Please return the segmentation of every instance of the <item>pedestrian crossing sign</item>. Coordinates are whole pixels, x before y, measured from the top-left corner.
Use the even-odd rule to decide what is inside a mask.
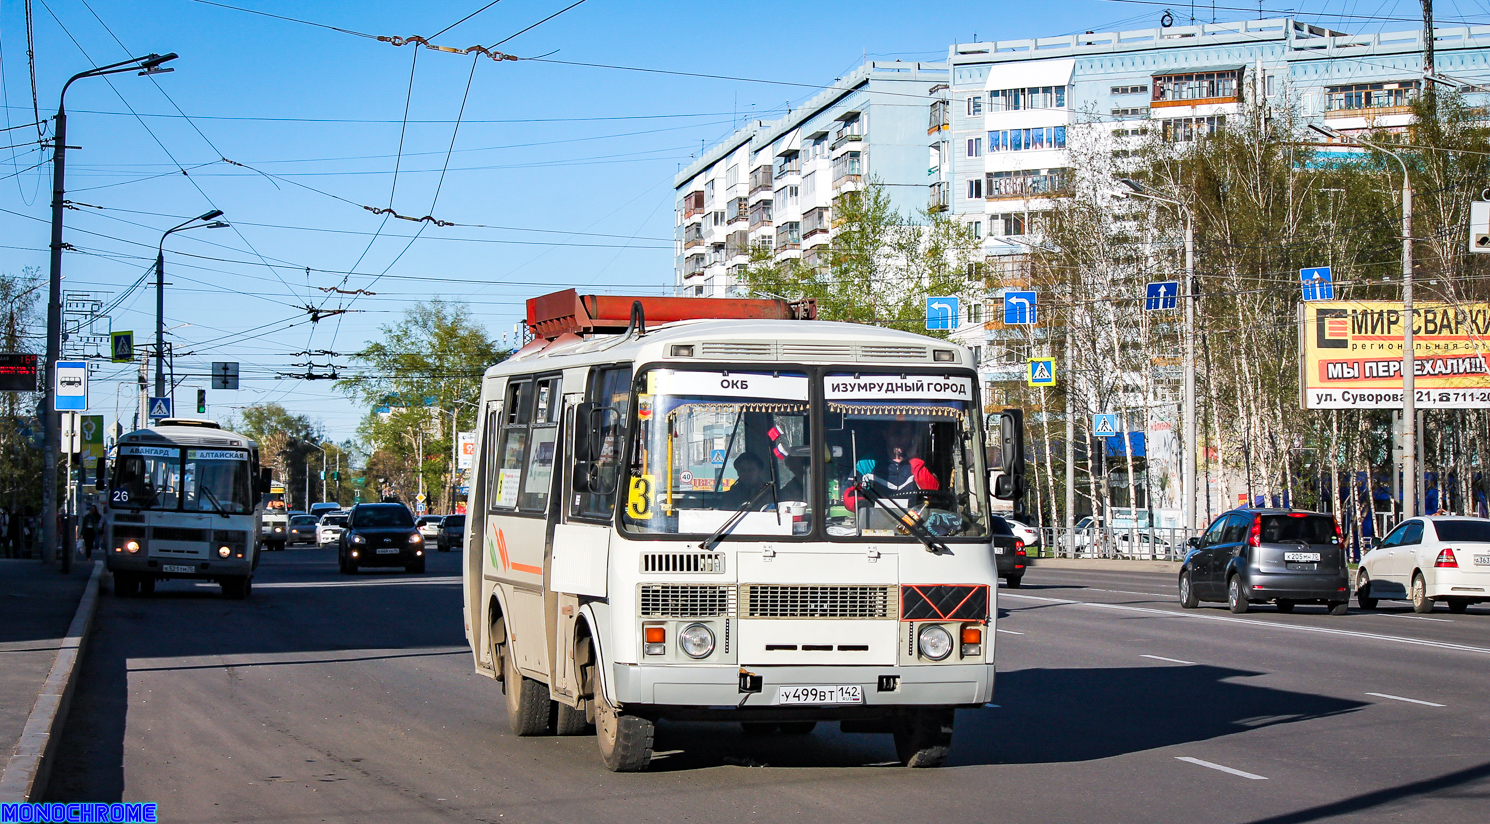
[[[1028,385],[1037,387],[1054,386],[1056,374],[1055,358],[1031,358],[1028,363],[1028,370],[1027,381]]]
[[[148,403],[148,417],[155,419],[160,419],[172,417],[172,399],[166,395],[161,397],[150,397]]]
[[[133,360],[133,331],[117,331],[111,333],[111,361],[117,363],[126,363]]]
[[[1099,437],[1115,437],[1120,433],[1119,416],[1115,414],[1094,414],[1093,419],[1093,435]]]

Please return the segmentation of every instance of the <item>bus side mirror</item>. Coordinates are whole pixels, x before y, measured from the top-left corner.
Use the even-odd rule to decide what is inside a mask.
[[[99,457],[96,462],[95,473],[95,488],[102,490],[107,486],[108,472],[107,462],[107,457]]]
[[[265,467],[260,467],[258,482],[260,495],[267,494],[272,482],[272,469]]]
[[[1017,500],[1023,497],[1026,491],[1025,474],[1024,433],[1023,411],[1019,409],[1004,409],[994,420],[997,427],[991,457],[997,458],[999,465],[994,468],[1002,474],[995,481],[994,496],[1002,500]]]
[[[576,462],[593,462],[599,454],[599,421],[602,410],[593,402],[577,404],[574,419],[575,430],[574,437],[574,452],[573,457]]]

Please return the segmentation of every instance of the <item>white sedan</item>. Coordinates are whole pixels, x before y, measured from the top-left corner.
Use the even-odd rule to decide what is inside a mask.
[[[1039,530],[1022,522],[1006,517],[1005,520],[1013,534],[1028,548],[1037,548],[1041,544]]]
[[[337,512],[323,515],[317,526],[317,545],[322,546],[337,543],[345,529],[349,516],[344,512]]]
[[[1364,555],[1358,568],[1355,586],[1358,601],[1362,609],[1373,609],[1384,599],[1410,600],[1416,613],[1431,613],[1437,601],[1446,601],[1450,612],[1461,613],[1471,604],[1490,600],[1490,519],[1459,516],[1428,516],[1404,521]]]

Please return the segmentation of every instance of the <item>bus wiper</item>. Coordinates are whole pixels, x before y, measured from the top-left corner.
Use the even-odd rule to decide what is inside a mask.
[[[751,510],[750,509],[768,488],[774,489],[774,484],[768,480],[743,504],[740,510],[735,513],[700,545],[700,549],[710,550],[737,526]]]
[[[894,514],[910,534],[921,542],[930,553],[937,554],[951,554],[951,550],[943,543],[939,541],[926,530],[915,515],[908,510],[874,490],[861,479],[853,486],[869,498],[872,504],[882,507]]]
[[[208,497],[209,501],[220,515],[225,518],[230,518],[229,514],[220,503],[214,493],[207,486],[203,485],[200,490]]]

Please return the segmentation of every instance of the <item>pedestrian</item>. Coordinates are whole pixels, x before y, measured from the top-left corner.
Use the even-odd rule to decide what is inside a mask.
[[[0,508],[0,551],[3,551],[3,556],[8,558],[13,556],[9,540],[9,513]]]
[[[83,546],[86,558],[91,561],[95,542],[101,517],[96,504],[90,504],[81,522],[80,529]]]

